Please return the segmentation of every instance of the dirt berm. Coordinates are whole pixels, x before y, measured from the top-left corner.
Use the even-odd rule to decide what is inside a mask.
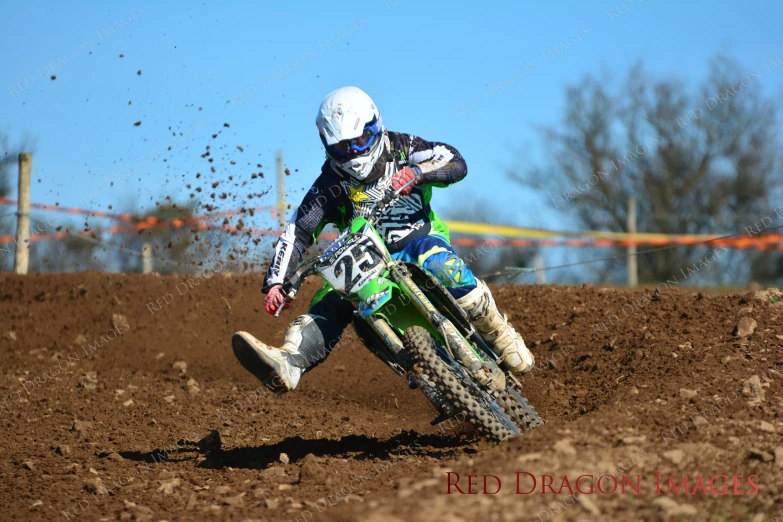
[[[270,341],[281,342],[286,323],[304,311],[315,286],[310,285],[280,320],[263,313],[259,277],[214,277],[202,282],[186,278],[94,273],[60,275],[0,276],[0,422],[0,503],[2,520],[41,520],[420,521],[635,520],[766,521],[783,517],[783,306],[778,290],[734,295],[715,295],[673,288],[664,292],[547,286],[492,287],[500,307],[509,313],[538,359],[538,368],[523,379],[526,395],[546,419],[544,427],[497,446],[475,438],[463,422],[431,427],[432,411],[427,401],[353,340],[344,341],[325,363],[306,375],[297,391],[279,397],[268,392],[236,363],[230,348],[230,334],[242,328]]]

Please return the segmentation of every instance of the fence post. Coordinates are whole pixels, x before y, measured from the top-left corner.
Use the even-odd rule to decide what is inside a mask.
[[[627,282],[629,287],[634,288],[638,286],[638,267],[637,248],[635,244],[633,245],[629,245],[627,249],[628,259],[627,264],[628,280]],[[637,230],[636,201],[634,197],[630,196],[627,203],[627,230],[629,234],[636,234]],[[631,240],[635,239],[632,235]]]
[[[277,202],[279,226],[282,232],[286,226],[286,219],[285,188],[285,179],[283,159],[283,151],[278,149],[277,156]]]
[[[546,275],[544,269],[544,262],[542,257],[540,254],[536,254],[533,259],[534,267],[536,270],[536,284],[546,284]]]
[[[150,242],[145,242],[142,247],[142,274],[149,274],[153,272],[152,246]]]
[[[14,260],[14,273],[23,275],[28,273],[30,238],[30,186],[32,153],[19,153],[18,197],[17,226],[15,257]]]

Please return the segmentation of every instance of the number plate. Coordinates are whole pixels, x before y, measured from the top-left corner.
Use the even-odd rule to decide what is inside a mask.
[[[332,263],[319,269],[319,273],[334,289],[343,294],[350,295],[357,293],[360,289],[385,269],[385,264],[371,239],[366,236],[362,236],[351,244],[344,250],[336,255]]]

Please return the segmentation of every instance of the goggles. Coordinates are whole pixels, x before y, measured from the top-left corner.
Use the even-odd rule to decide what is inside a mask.
[[[322,134],[321,137],[322,142],[329,153],[336,157],[346,158],[358,156],[363,154],[369,150],[379,136],[383,129],[381,122],[376,117],[372,121],[365,125],[362,135],[356,138],[341,141],[332,145],[328,145]]]

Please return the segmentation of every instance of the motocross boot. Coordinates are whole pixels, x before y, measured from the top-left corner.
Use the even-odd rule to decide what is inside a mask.
[[[526,346],[523,339],[508,322],[506,316],[499,311],[489,290],[484,282],[477,279],[477,287],[461,298],[457,299],[457,303],[461,306],[480,335],[498,357],[499,364],[505,369],[519,375],[525,374],[533,368],[535,361],[533,354]]]
[[[284,344],[279,348],[265,344],[246,332],[241,331],[234,334],[232,340],[234,354],[243,367],[251,373],[273,392],[282,393],[294,390],[304,372],[324,360],[330,351],[327,347],[322,330],[318,325],[326,320],[319,316],[307,314],[299,317],[291,323],[286,332]]]

